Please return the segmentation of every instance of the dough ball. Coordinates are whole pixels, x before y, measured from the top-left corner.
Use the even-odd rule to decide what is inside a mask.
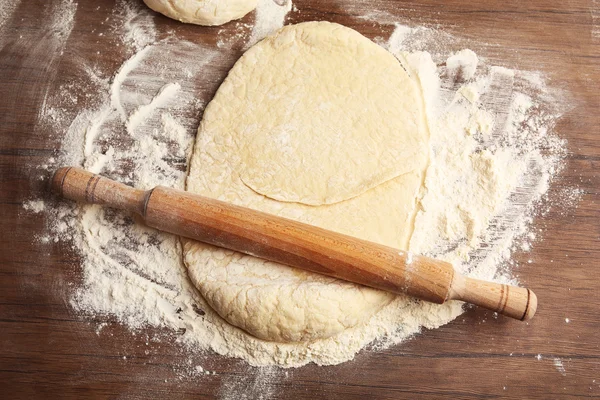
[[[286,27],[248,50],[234,66],[206,109],[198,133],[187,182],[187,190],[224,201],[278,215],[405,250],[412,234],[417,201],[428,159],[428,134],[424,120],[420,91],[395,58],[380,47],[351,29],[327,22],[310,22]],[[346,329],[365,323],[395,297],[391,294],[184,239],[184,259],[193,282],[213,309],[230,323],[261,339],[282,342],[310,341],[334,336]]]
[[[182,22],[208,26],[225,24],[230,21],[241,18],[251,11],[255,9],[257,5],[257,0],[144,0],[147,6],[156,11],[170,18],[178,20]]]

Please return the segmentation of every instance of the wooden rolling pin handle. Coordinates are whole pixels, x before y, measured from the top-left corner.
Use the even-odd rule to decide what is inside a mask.
[[[84,203],[105,205],[114,208],[126,210],[143,215],[146,202],[150,193],[130,187],[121,183],[112,180],[89,172],[77,167],[66,167],[58,169],[54,176],[52,182],[52,187],[55,192],[68,199]]]
[[[395,293],[404,293],[430,302],[439,303],[454,299],[472,303],[520,320],[530,319],[535,313],[537,302],[535,295],[528,289],[471,279],[458,274],[449,263],[421,256],[409,257],[408,253],[389,247],[254,210],[229,204],[213,199],[159,186],[149,191],[141,191],[74,167],[68,167],[57,170],[52,182],[53,189],[66,198],[81,202],[106,205],[140,214],[149,226],[178,235],[299,268]]]
[[[507,316],[523,321],[530,320],[535,314],[537,307],[537,297],[530,289],[474,279],[457,274],[453,282],[449,299],[456,299],[480,306]]]

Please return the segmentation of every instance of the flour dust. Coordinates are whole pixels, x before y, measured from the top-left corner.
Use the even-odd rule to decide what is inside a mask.
[[[256,10],[255,21],[250,37],[247,42],[247,47],[249,47],[265,37],[275,32],[276,30],[284,25],[285,16],[292,8],[292,0],[259,0]]]
[[[517,248],[531,250],[536,235],[529,227],[550,184],[560,169],[566,146],[553,130],[558,117],[567,109],[564,93],[546,87],[542,75],[489,65],[472,51],[458,48],[450,54],[442,49],[454,48],[459,40],[439,30],[398,24],[390,39],[379,43],[393,52],[422,87],[431,140],[431,158],[410,250],[450,261],[461,271],[477,278],[516,283],[511,253]],[[372,352],[403,341],[426,328],[440,327],[464,311],[461,302],[450,302],[442,306],[416,301],[409,303],[393,302],[364,325],[346,331],[335,337],[308,343],[271,343],[258,340],[227,324],[215,314],[192,286],[181,261],[181,249],[178,238],[146,227],[126,213],[96,206],[84,206],[31,199],[25,206],[28,212],[48,212],[50,220],[49,233],[38,240],[68,241],[81,256],[82,283],[73,293],[70,303],[79,314],[103,320],[116,319],[134,332],[158,326],[174,334],[164,341],[176,340],[190,354],[215,352],[221,355],[240,358],[255,366],[297,367],[309,363],[332,365],[353,359],[356,353],[367,346]],[[76,165],[145,190],[158,184],[183,189],[190,149],[204,104],[196,99],[209,98],[202,81],[203,72],[222,51],[228,51],[234,43],[220,38],[215,48],[161,36],[153,23],[152,14],[134,2],[120,1],[103,29],[117,34],[130,56],[116,71],[105,71],[85,59],[79,66],[79,77],[87,90],[88,109],[73,114],[78,102],[69,83],[57,88],[42,109],[40,124],[64,136],[60,155],[48,161],[43,168],[50,171],[61,165]],[[252,33],[241,23],[232,29],[248,45],[282,25],[292,3],[274,4],[264,1],[259,5]],[[271,391],[265,383],[274,376],[278,380],[283,372],[271,368],[242,383],[224,382],[220,395],[226,398],[236,391]],[[191,376],[211,375],[200,365],[181,366]],[[577,202],[577,191],[569,191],[573,204]]]
[[[20,4],[20,1],[6,0],[0,0],[0,50],[3,46],[4,38],[4,31],[6,27],[10,21],[14,13]]]

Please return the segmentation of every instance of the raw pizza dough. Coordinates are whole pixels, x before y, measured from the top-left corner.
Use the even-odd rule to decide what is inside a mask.
[[[187,190],[236,204],[268,212],[406,250],[412,232],[418,195],[428,161],[428,138],[419,88],[393,56],[354,30],[329,22],[309,22],[286,27],[248,50],[234,66],[206,109],[200,126],[187,182]],[[191,279],[207,301],[225,320],[261,339],[282,342],[309,341],[333,336],[348,328],[362,324],[394,298],[391,294],[296,269],[192,241],[185,240],[184,257]]]
[[[170,18],[178,20],[182,22],[203,25],[220,25],[235,19],[241,18],[256,8],[258,0],[144,0],[147,6],[156,11]]]

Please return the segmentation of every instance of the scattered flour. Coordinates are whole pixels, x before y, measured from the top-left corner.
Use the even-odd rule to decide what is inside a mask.
[[[141,2],[134,2],[126,0],[118,0],[114,15],[115,17],[112,22],[112,30],[118,33],[124,43],[127,45],[133,46],[136,50],[140,50],[146,46],[155,42],[157,38],[157,33],[154,25],[152,12]]]
[[[242,376],[225,376],[224,381],[221,386],[218,394],[220,399],[225,400],[264,400],[278,398],[277,387],[269,382],[279,381],[285,377],[287,373],[278,368],[270,367],[264,367],[256,370],[256,374],[249,374]]]
[[[16,0],[0,0],[0,49],[2,48],[4,35],[3,36],[4,28],[10,20],[15,11],[18,7],[20,3],[20,0],[14,1]]]
[[[557,357],[555,357],[554,360],[554,365],[557,370],[562,376],[566,376],[567,375],[563,363],[561,359]]]
[[[32,200],[28,201],[23,204],[23,208],[28,211],[30,211],[37,214],[45,210],[45,204],[43,200]]]
[[[126,125],[128,131],[133,132],[138,126],[144,122],[153,111],[160,107],[164,107],[172,97],[176,95],[181,88],[180,83],[168,83],[162,87],[151,101],[150,103],[140,106],[128,117]]]
[[[78,4],[72,0],[66,0],[56,4],[52,14],[53,16],[50,26],[50,31],[53,37],[60,41],[63,46],[66,44],[66,40],[69,36],[74,26],[74,19]]]
[[[398,26],[384,46],[397,56],[422,87],[431,138],[431,159],[409,254],[426,254],[452,262],[459,270],[471,276],[513,283],[510,255],[524,239],[531,248],[534,237],[529,229],[536,208],[560,167],[566,144],[551,131],[564,108],[560,95],[547,88],[540,75],[488,65],[467,49],[440,56],[439,41],[453,42],[445,33],[422,27]],[[83,315],[115,318],[133,330],[159,326],[173,331],[183,349],[195,352],[210,350],[223,355],[242,358],[252,365],[300,366],[312,362],[326,366],[350,360],[362,348],[380,349],[404,341],[424,328],[438,328],[463,312],[462,304],[454,301],[441,306],[418,301],[408,309],[394,301],[366,324],[329,339],[302,344],[285,344],[260,341],[231,326],[214,313],[191,284],[181,260],[181,249],[178,238],[135,223],[130,214],[95,206],[79,206],[66,202],[55,204],[35,204],[50,213],[53,239],[71,241],[82,256],[83,284],[75,290],[70,304]],[[183,41],[158,40],[151,16],[130,2],[120,1],[108,26],[118,29],[132,55],[115,74],[98,71],[95,66],[81,65],[81,75],[98,101],[95,106],[68,120],[59,105],[46,104],[43,115],[57,133],[67,130],[59,158],[46,166],[50,171],[60,165],[75,164],[145,190],[158,185],[183,188],[193,138],[204,104],[197,101],[208,93],[198,78],[221,50]],[[281,25],[292,3],[281,6],[267,0],[260,2],[255,25],[247,43],[253,43]],[[220,396],[231,399],[238,392],[274,394],[260,382],[284,376],[278,368],[263,368],[247,379],[222,384]],[[203,366],[189,365],[190,374],[207,375]],[[434,226],[433,230],[424,231],[423,226]],[[34,211],[33,201],[27,207]]]
[[[478,64],[478,56],[471,50],[465,49],[449,57],[446,62],[446,72],[455,80],[467,81],[473,78]]]
[[[34,49],[35,54],[39,51],[42,54],[37,54],[36,61],[44,63],[49,72],[47,78],[50,81],[54,81],[55,69],[51,67],[54,66],[60,56],[62,56],[74,26],[74,20],[77,9],[77,4],[71,0],[67,0],[54,4],[51,9],[51,14],[44,38],[43,45]],[[39,109],[39,118],[42,119],[48,113],[49,118],[57,118],[56,114],[52,114],[53,110],[49,109],[47,102],[48,91],[46,91],[43,102]]]
[[[406,254],[406,265],[408,265],[412,264],[413,260],[413,253],[410,251],[409,250]]]
[[[17,7],[19,6],[20,2],[19,0],[16,1],[12,0],[0,0],[0,27],[4,25],[12,16]]]
[[[292,0],[259,0],[256,10],[255,22],[249,39],[246,46],[249,47],[270,34],[279,28],[283,26],[286,14],[292,9]]]

